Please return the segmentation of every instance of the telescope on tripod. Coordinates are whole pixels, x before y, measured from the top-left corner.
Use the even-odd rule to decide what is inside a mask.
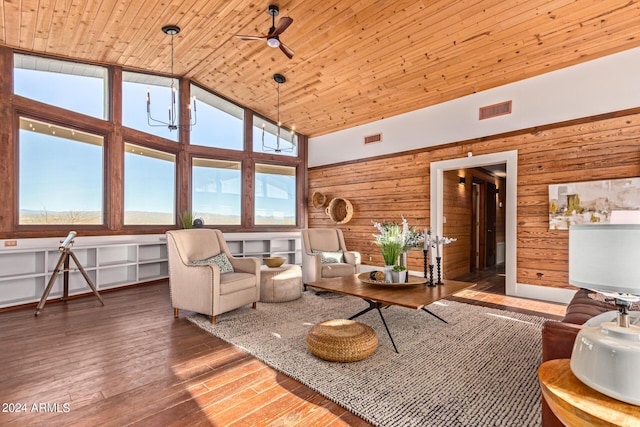
[[[76,266],[99,301],[104,307],[104,302],[90,278],[71,249],[77,234],[75,231],[70,231],[66,238],[60,244],[58,250],[60,257],[50,279],[38,304],[34,315],[37,316],[44,308],[45,303],[60,272],[63,272],[63,292],[62,301],[66,302],[68,300],[69,280],[70,265],[69,258],[72,258]]]

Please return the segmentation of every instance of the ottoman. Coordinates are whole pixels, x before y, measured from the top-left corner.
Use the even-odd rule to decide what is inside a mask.
[[[260,274],[260,302],[283,302],[295,300],[301,297],[302,289],[302,276],[301,267],[297,265],[288,265],[286,264],[279,267],[273,268],[262,266]]]
[[[315,325],[310,329],[306,337],[307,345],[311,353],[320,358],[325,360],[337,362],[350,362],[363,360],[371,355],[377,349],[378,343],[378,339],[374,330],[367,325],[352,320],[338,319],[333,319],[322,322]]]

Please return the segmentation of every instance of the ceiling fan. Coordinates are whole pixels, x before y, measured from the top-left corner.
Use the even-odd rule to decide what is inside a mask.
[[[280,41],[279,37],[290,25],[293,21],[293,19],[289,17],[281,17],[276,28],[275,23],[275,18],[279,13],[279,7],[274,5],[268,5],[267,13],[272,16],[272,25],[267,35],[263,36],[252,36],[236,35],[236,37],[242,40],[266,40],[269,47],[278,48],[290,59],[294,56],[294,51],[285,45]]]

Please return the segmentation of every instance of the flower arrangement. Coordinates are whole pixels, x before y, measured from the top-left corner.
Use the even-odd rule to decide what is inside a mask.
[[[423,238],[424,234],[419,232],[415,226],[409,226],[406,219],[402,216],[402,223],[389,222],[385,221],[381,223],[374,223],[374,227],[378,230],[379,234],[374,234],[375,242],[380,248],[386,265],[395,265],[399,257],[402,253],[407,252],[412,249],[421,246],[420,242]]]
[[[385,265],[392,265],[396,264],[398,258],[402,251],[404,244],[402,229],[397,223],[390,223],[386,221],[382,223],[374,223],[374,227],[378,230],[379,234],[374,234],[375,241],[374,242],[380,249],[382,253]]]

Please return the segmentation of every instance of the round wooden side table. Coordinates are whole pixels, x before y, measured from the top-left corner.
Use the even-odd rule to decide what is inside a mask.
[[[607,396],[581,382],[570,370],[570,359],[558,359],[545,362],[539,367],[538,375],[543,397],[553,412],[565,425],[572,426],[640,426],[640,406],[629,404]]]

